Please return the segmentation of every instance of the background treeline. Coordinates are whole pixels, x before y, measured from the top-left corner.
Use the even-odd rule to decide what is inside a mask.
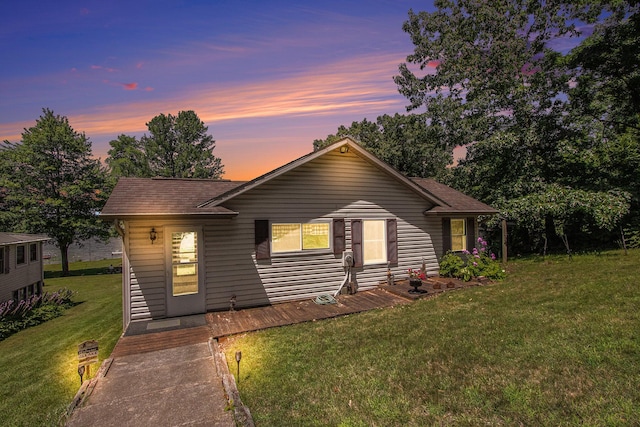
[[[434,12],[410,12],[403,28],[415,46],[394,78],[399,90],[408,100],[407,114],[385,115],[339,127],[336,133],[312,142],[315,150],[348,135],[358,139],[364,147],[408,176],[433,177],[499,209],[501,214],[486,220],[487,234],[496,249],[501,219],[508,220],[510,253],[520,253],[598,249],[624,243],[640,247],[640,21],[638,1],[595,1],[535,2],[520,0],[486,2],[436,0]],[[71,128],[67,119],[45,108],[33,127],[25,130],[19,143],[0,143],[0,229],[49,234],[60,248],[64,273],[68,271],[67,249],[73,242],[92,237],[107,238],[110,226],[99,221],[97,216],[119,176],[201,178],[220,178],[224,172],[221,159],[214,155],[215,141],[194,110],[154,116],[147,124],[148,133],[139,139],[124,134],[112,141],[105,165],[92,157],[90,139]],[[456,147],[466,147],[466,157],[454,164],[453,152]],[[574,48],[561,50],[568,42]]]

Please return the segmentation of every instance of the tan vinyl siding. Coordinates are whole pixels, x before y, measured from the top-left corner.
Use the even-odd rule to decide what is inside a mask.
[[[166,309],[166,278],[164,261],[163,236],[163,230],[157,223],[145,222],[128,222],[125,230],[127,247],[126,249],[128,269],[128,289],[123,290],[129,293],[124,299],[129,301],[131,320],[147,320],[165,317]],[[156,226],[157,240],[152,244],[149,238],[149,232],[152,226]],[[127,270],[123,270],[123,274],[127,274]]]
[[[167,296],[165,255],[163,251],[164,229],[168,224],[199,225],[203,227],[204,262],[205,272],[203,279],[206,289],[206,310],[228,310],[230,298],[235,295],[238,307],[260,306],[284,301],[309,298],[320,294],[336,292],[345,276],[341,254],[334,254],[332,249],[286,254],[272,254],[268,260],[256,260],[254,229],[254,220],[303,223],[321,219],[329,220],[340,218],[345,220],[346,250],[351,249],[351,219],[397,219],[398,264],[391,268],[396,277],[406,277],[407,268],[419,268],[424,258],[429,274],[437,274],[438,266],[436,251],[442,244],[440,218],[426,216],[422,213],[433,205],[398,181],[354,154],[341,154],[335,151],[310,161],[278,177],[272,179],[224,203],[222,207],[240,213],[234,218],[186,219],[182,221],[127,221],[124,265],[128,266],[123,299],[129,301],[130,321],[165,317]],[[361,290],[371,288],[386,279],[387,265],[381,264],[355,269],[353,276]],[[153,246],[148,238],[150,228],[154,227],[159,236]]]
[[[334,152],[314,160],[225,203],[225,207],[241,213],[238,217],[221,224],[207,224],[205,231],[207,282],[207,310],[228,309],[230,296],[236,296],[238,306],[253,306],[311,297],[325,293],[335,293],[345,276],[340,255],[334,255],[330,249],[321,253],[272,254],[270,260],[256,262],[254,248],[254,219],[267,219],[272,222],[305,222],[320,219],[345,218],[346,247],[350,250],[350,220],[355,218],[366,219],[397,218],[399,263],[391,269],[398,276],[406,275],[407,268],[419,268],[424,258],[429,274],[437,274],[438,266],[434,244],[438,244],[426,230],[437,234],[441,228],[439,218],[426,218],[423,214],[431,205],[406,187],[355,155]],[[355,269],[354,277],[361,289],[371,288],[386,279],[387,265],[381,264]]]

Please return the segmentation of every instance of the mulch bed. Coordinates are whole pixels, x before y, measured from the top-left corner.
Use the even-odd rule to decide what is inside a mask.
[[[476,280],[465,282],[459,279],[442,277],[431,277],[422,281],[422,286],[418,287],[419,293],[413,293],[414,287],[410,286],[408,279],[394,281],[394,285],[389,285],[385,283],[381,283],[378,287],[392,293],[410,299],[416,299],[432,297],[448,291],[457,290],[486,284],[488,281],[484,280],[480,281]]]

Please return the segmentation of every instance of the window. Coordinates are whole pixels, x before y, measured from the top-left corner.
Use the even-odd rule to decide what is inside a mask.
[[[38,254],[37,248],[37,244],[35,243],[31,243],[29,247],[30,255],[30,262],[37,261],[38,259],[38,257],[37,252]]]
[[[172,266],[172,292],[173,296],[196,294],[199,292],[198,274],[198,248],[197,233],[193,231],[185,232],[173,232],[171,236]]]
[[[330,249],[330,227],[329,223],[323,222],[315,222],[313,223],[273,223],[271,226],[271,244],[273,253],[293,252],[309,250]]]
[[[18,245],[16,251],[16,264],[18,265],[25,264],[26,262],[26,255],[25,251],[26,249],[24,245]]]
[[[465,219],[451,219],[451,251],[462,251],[467,249],[467,240],[466,223]]]
[[[5,274],[5,268],[7,267],[5,264],[5,247],[0,247],[0,275]]]
[[[385,220],[363,220],[363,231],[362,235],[363,239],[363,261],[365,265],[372,264],[387,263],[386,235]]]

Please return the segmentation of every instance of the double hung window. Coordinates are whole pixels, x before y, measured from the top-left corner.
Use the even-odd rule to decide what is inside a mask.
[[[271,249],[273,253],[299,252],[300,251],[313,250],[330,249],[330,224],[327,222],[314,222],[310,223],[271,223]]]

